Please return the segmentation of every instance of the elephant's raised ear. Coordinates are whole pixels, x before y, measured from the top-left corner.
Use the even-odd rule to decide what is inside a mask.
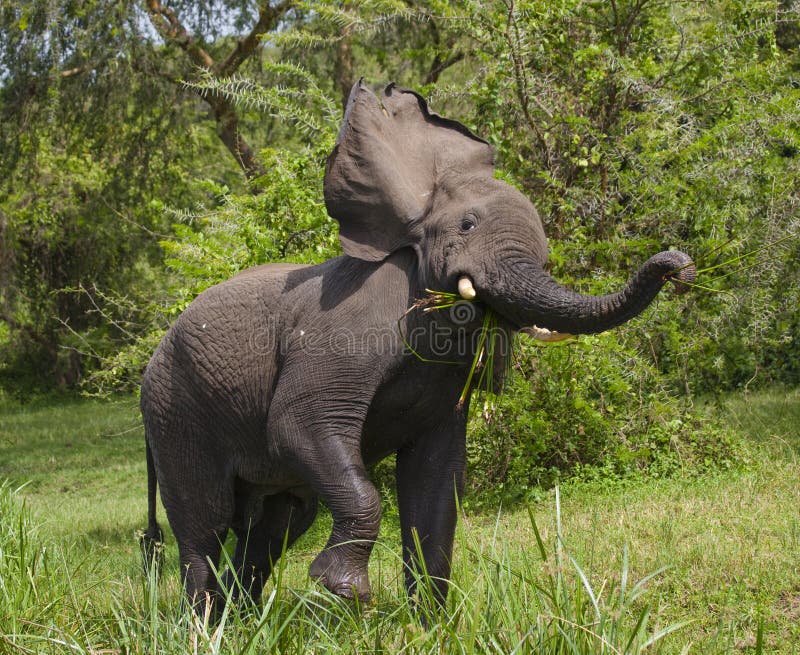
[[[386,87],[380,100],[359,80],[352,89],[335,147],[327,162],[324,183],[324,196],[328,213],[340,223],[340,240],[345,253],[364,260],[379,261],[398,248],[419,243],[423,237],[425,220],[431,210],[434,188],[445,176],[462,175],[465,181],[477,175],[493,175],[493,150],[489,144],[474,135],[463,125],[430,112],[424,99],[412,91],[401,89],[392,84]]]

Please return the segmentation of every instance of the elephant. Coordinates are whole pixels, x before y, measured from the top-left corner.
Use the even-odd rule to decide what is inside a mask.
[[[326,210],[338,223],[342,255],[317,265],[265,264],[245,271],[201,293],[170,326],[143,372],[140,400],[146,438],[149,514],[145,540],[161,538],[155,514],[157,486],[178,546],[185,595],[196,609],[224,602],[215,569],[229,529],[237,536],[232,565],[240,595],[257,600],[277,558],[314,522],[319,498],[329,507],[333,524],[328,542],[309,567],[310,577],[341,598],[370,599],[367,565],[381,522],[381,498],[368,473],[370,465],[396,453],[396,487],[407,593],[413,598],[423,564],[440,604],[447,598],[458,503],[464,488],[468,403],[477,382],[469,375],[483,318],[490,309],[505,343],[520,329],[545,338],[601,332],[622,324],[644,310],[668,281],[681,293],[690,286],[697,272],[689,256],[676,250],[658,253],[645,262],[619,292],[598,296],[583,295],[562,286],[547,273],[547,239],[534,206],[522,192],[494,176],[494,149],[462,124],[434,113],[418,93],[390,84],[376,95],[361,80],[353,86],[334,148],[326,164],[323,187]],[[457,294],[464,300],[438,312],[412,309],[430,288]],[[508,348],[500,349],[492,374],[500,379]]]

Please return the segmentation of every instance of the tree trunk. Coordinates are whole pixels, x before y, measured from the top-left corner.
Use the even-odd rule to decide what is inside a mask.
[[[336,60],[334,67],[334,73],[335,85],[339,92],[342,104],[343,112],[346,108],[350,92],[354,82],[354,64],[350,32],[350,28],[345,28],[344,34],[338,43]]]

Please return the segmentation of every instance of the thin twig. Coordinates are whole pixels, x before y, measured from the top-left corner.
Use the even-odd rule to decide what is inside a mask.
[[[699,269],[696,273],[705,273],[729,264],[737,262],[745,258],[786,241],[792,238],[796,238],[795,234],[789,234],[775,241],[766,244],[756,249],[742,255],[730,259],[715,265],[703,269]]]

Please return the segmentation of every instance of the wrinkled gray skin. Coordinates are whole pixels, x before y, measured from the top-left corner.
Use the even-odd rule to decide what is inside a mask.
[[[546,274],[547,244],[540,220],[527,197],[493,176],[493,150],[461,125],[432,114],[418,95],[389,85],[379,100],[360,83],[354,87],[337,144],[326,169],[325,198],[329,214],[339,221],[344,255],[317,266],[265,265],[247,271],[202,293],[168,331],[144,373],[141,398],[148,450],[150,510],[147,538],[161,535],[155,519],[155,476],[178,544],[185,589],[197,608],[219,592],[213,571],[229,528],[239,537],[233,563],[244,588],[256,600],[286,540],[289,545],[313,523],[320,497],[332,511],[333,527],[329,541],[310,567],[310,575],[339,596],[368,598],[370,591],[366,565],[382,518],[379,495],[367,474],[367,467],[394,452],[407,588],[413,594],[416,557],[413,532],[418,534],[427,572],[437,581],[439,599],[445,599],[456,517],[456,500],[464,484],[466,410],[457,406],[474,351],[474,337],[486,305],[498,313],[503,337],[531,324],[573,334],[601,332],[642,312],[666,281],[692,281],[695,269],[683,252],[663,252],[648,260],[620,293],[591,298],[566,290]],[[406,311],[429,288],[454,292],[462,274],[472,279],[479,303],[436,312]],[[423,363],[403,346],[397,321],[419,354],[464,365]]]

